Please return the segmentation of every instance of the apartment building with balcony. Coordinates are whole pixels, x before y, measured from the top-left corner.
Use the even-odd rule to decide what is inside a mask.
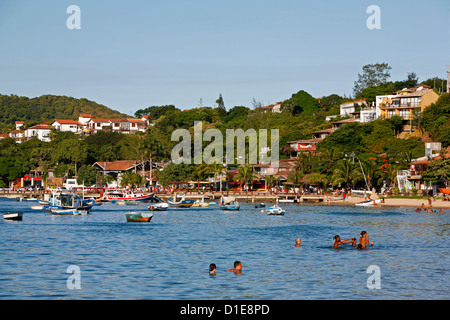
[[[388,119],[394,116],[398,116],[405,120],[413,120],[415,116],[417,116],[423,112],[426,108],[437,101],[439,97],[439,95],[426,85],[421,85],[413,88],[405,89],[396,92],[392,95],[381,96],[377,97],[379,104],[378,106],[381,119]]]

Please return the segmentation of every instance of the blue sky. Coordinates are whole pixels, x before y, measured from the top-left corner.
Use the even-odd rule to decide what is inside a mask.
[[[0,93],[32,97],[49,94],[86,98],[131,115],[138,109],[154,105],[172,104],[181,109],[197,107],[201,97],[205,106],[214,106],[216,98],[222,93],[227,109],[240,104],[251,108],[253,98],[265,104],[284,100],[302,89],[317,97],[334,94],[351,96],[354,81],[364,64],[386,62],[392,67],[390,80],[405,80],[408,72],[416,72],[420,81],[436,76],[446,78],[446,65],[450,65],[450,1],[446,0],[390,0],[305,1],[295,0],[239,0],[217,1],[213,0],[127,1],[46,0],[42,1],[0,0]],[[68,5],[79,5],[81,12],[81,30],[69,30],[66,25]],[[381,30],[369,30],[365,24],[369,16],[366,12],[368,5],[378,5],[381,11]]]

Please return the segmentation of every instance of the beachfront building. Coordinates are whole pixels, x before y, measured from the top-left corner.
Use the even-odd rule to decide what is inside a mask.
[[[426,108],[438,100],[439,96],[436,92],[426,85],[421,85],[413,88],[405,89],[396,92],[392,95],[377,97],[377,100],[382,99],[378,106],[381,119],[388,119],[394,116],[398,116],[405,120],[409,121],[414,119],[414,117],[419,116],[424,110]]]
[[[407,190],[414,188],[419,191],[419,193],[425,194],[431,191],[433,195],[437,195],[440,182],[435,182],[427,181],[422,178],[422,173],[427,171],[428,167],[433,161],[441,159],[444,157],[446,159],[450,158],[450,154],[445,154],[441,156],[440,154],[432,154],[431,156],[427,156],[415,159],[408,165],[410,166],[409,170],[403,170],[399,172],[397,177],[399,184],[399,189],[403,188]],[[406,179],[408,181],[401,181],[404,180]]]
[[[267,188],[267,176],[272,176],[276,179],[278,186],[282,183],[286,183],[288,180],[290,175],[294,170],[296,158],[291,158],[287,159],[283,159],[272,163],[260,164],[253,165],[253,170],[256,177],[260,182],[255,184],[258,188]]]
[[[93,164],[93,167],[103,174],[112,176],[115,180],[107,184],[109,188],[116,188],[120,187],[121,177],[124,173],[131,171],[135,173],[143,175],[151,185],[155,180],[150,172],[153,170],[161,166],[158,163],[154,162],[151,163],[151,170],[150,167],[150,160],[146,160],[142,161],[138,160],[120,160],[111,162],[105,161],[100,161]]]

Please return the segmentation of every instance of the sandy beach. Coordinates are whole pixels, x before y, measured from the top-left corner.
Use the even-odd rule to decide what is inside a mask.
[[[427,209],[428,205],[428,199],[419,199],[397,198],[386,198],[384,202],[379,204],[380,207],[386,206],[390,206],[410,208],[417,208],[422,206],[422,203]],[[450,210],[450,201],[444,201],[440,199],[436,200],[432,200],[431,206],[432,210],[434,208]],[[346,204],[353,205],[364,200],[360,197],[355,197],[349,196],[345,202]],[[332,202],[336,204],[339,202],[344,203],[344,200],[334,201]]]

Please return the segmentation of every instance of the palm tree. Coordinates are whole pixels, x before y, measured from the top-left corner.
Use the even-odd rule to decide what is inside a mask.
[[[215,160],[214,163],[209,166],[210,170],[212,170],[212,171],[214,175],[214,189],[216,189],[216,179],[218,175],[222,175],[222,173],[226,173],[226,169],[222,164],[218,164]],[[221,191],[222,182],[221,180],[220,183],[220,189]]]
[[[377,185],[376,181],[380,174],[378,167],[375,161],[371,160],[369,160],[361,162],[362,169],[364,170],[364,174],[358,166],[356,170],[355,180],[360,181],[364,181],[364,179],[367,179],[367,187],[370,189],[368,190],[372,189],[373,184]],[[364,176],[365,173],[365,178]]]
[[[276,182],[276,180],[274,176],[272,175],[267,175],[266,177],[265,175],[265,179],[267,184],[267,188],[269,188],[273,186]]]
[[[245,164],[246,165],[242,165],[237,169],[238,173],[234,176],[234,180],[237,181],[243,181],[244,183],[244,185],[246,185],[248,181],[252,181],[256,176],[253,173],[253,169],[251,165]]]
[[[298,170],[294,170],[289,176],[288,180],[294,183],[294,188],[298,185],[300,185],[301,179],[305,176],[303,172],[304,171]]]
[[[333,186],[344,183],[347,188],[351,187],[352,182],[355,175],[355,169],[356,167],[351,159],[344,159],[340,161],[339,161],[337,166],[333,172],[332,178],[331,176]]]

